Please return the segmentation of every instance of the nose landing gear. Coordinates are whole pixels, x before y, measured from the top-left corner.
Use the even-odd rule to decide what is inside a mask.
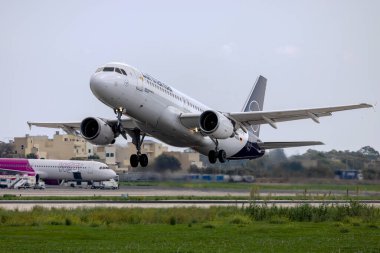
[[[120,107],[114,110],[115,114],[117,114],[117,123],[115,127],[116,132],[122,135],[125,140],[127,140],[127,133],[122,124],[122,122],[121,118],[123,111],[124,113],[124,108]],[[116,135],[115,138],[117,137]]]

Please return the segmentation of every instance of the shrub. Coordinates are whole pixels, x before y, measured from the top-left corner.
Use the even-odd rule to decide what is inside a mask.
[[[176,225],[176,218],[173,216],[171,216],[169,222],[170,225]]]
[[[65,220],[65,225],[68,226],[72,225],[72,223],[71,219],[67,218]]]
[[[203,225],[203,228],[213,229],[216,227],[212,224],[207,224]]]
[[[246,216],[238,214],[233,216],[231,217],[233,218],[231,218],[229,223],[232,224],[240,224],[238,225],[246,224],[250,224],[251,222],[250,218]]]

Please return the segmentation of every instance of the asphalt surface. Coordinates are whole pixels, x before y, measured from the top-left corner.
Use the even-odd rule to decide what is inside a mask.
[[[249,190],[231,189],[198,189],[154,187],[150,186],[146,187],[142,186],[123,186],[115,190],[109,189],[105,190],[86,188],[58,187],[50,186],[44,190],[32,189],[0,189],[0,195],[6,194],[10,194],[18,196],[120,196],[124,195],[135,196],[249,196]]]
[[[120,196],[124,195],[135,196],[220,196],[250,196],[250,189],[221,189],[223,188],[206,189],[162,187],[154,186],[121,186],[120,189],[112,190],[106,190],[86,188],[76,188],[60,186],[48,186],[45,190],[31,189],[0,189],[0,195],[6,194],[10,194],[18,196]],[[260,190],[260,196],[295,196],[304,194],[304,190]],[[306,195],[318,195],[320,196],[324,194],[328,195],[331,194],[336,196],[347,195],[347,191],[333,190],[334,191],[326,190],[309,190]],[[380,196],[380,192],[361,191],[359,196]],[[350,191],[349,194],[356,197],[356,191]]]

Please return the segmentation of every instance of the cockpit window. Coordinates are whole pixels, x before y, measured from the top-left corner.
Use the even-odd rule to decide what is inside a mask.
[[[124,69],[120,69],[123,75],[127,75],[127,74]]]
[[[103,71],[106,72],[113,72],[114,71],[114,67],[104,67]]]
[[[127,76],[127,74],[125,70],[120,68],[110,67],[103,67],[105,68],[101,67],[103,68],[99,68],[95,71],[98,72],[102,71],[105,72],[114,72],[114,71],[120,74]]]

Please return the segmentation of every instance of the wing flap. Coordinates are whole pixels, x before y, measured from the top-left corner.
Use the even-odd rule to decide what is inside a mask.
[[[270,149],[283,148],[296,147],[309,146],[320,145],[324,145],[324,143],[319,141],[300,141],[298,142],[266,142],[258,143],[259,147],[263,149]]]

